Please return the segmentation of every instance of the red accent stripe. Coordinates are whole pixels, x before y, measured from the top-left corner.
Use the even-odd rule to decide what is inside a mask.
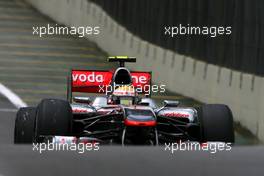
[[[150,127],[158,125],[157,124],[157,122],[153,120],[152,121],[140,122],[142,121],[137,121],[127,120],[127,118],[124,122],[125,125],[128,126],[146,126]]]

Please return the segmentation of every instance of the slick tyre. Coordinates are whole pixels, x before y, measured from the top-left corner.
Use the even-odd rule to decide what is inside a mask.
[[[17,144],[28,144],[33,142],[34,134],[34,128],[36,113],[36,108],[34,107],[27,107],[23,108],[20,108],[17,113],[15,122],[14,139],[14,143]]]
[[[37,139],[41,136],[54,136],[52,135],[66,136],[70,135],[72,130],[72,111],[69,102],[63,100],[53,99],[43,99],[37,108],[36,122],[35,129],[35,135]]]
[[[234,138],[233,117],[232,113],[229,107],[225,105],[219,104],[207,104],[202,106],[202,107],[198,109],[198,116],[201,126],[201,141],[205,142],[206,141],[211,141],[228,142],[233,143],[235,139]]]

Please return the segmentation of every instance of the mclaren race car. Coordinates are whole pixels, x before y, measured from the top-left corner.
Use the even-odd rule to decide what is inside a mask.
[[[151,94],[144,96],[151,84],[151,72],[139,71],[131,71],[125,67],[125,62],[136,62],[136,58],[115,56],[107,58],[111,62],[119,62],[120,66],[113,71],[99,70],[71,70],[68,80],[67,100],[51,99],[44,99],[35,107],[28,107],[22,108],[18,111],[15,123],[14,143],[40,143],[47,140],[58,141],[68,139],[75,141],[96,141],[103,144],[144,145],[159,145],[167,142],[188,141],[209,142],[209,141],[220,142],[233,143],[234,139],[233,120],[232,113],[228,106],[220,104],[205,104],[198,108],[182,106],[179,101],[165,100],[163,106],[159,107],[151,97]],[[73,93],[82,94],[94,93],[97,95],[93,100],[86,96],[73,96]]]

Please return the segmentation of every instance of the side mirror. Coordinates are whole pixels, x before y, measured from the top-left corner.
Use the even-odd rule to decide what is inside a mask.
[[[89,97],[75,97],[73,98],[74,102],[78,103],[82,103],[89,104],[91,103],[91,101]]]
[[[181,103],[178,101],[164,100],[164,107],[179,107],[177,106]]]

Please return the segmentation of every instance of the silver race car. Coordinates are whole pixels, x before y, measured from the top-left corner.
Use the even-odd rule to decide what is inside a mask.
[[[16,117],[14,143],[38,143],[47,141],[59,141],[69,139],[76,141],[83,141],[98,142],[104,144],[143,145],[156,145],[163,144],[167,142],[188,141],[208,142],[209,141],[234,143],[234,139],[233,120],[232,113],[228,106],[220,104],[205,104],[198,108],[190,107],[183,107],[179,101],[165,100],[163,106],[159,107],[151,97],[151,94],[144,96],[151,86],[151,72],[139,71],[131,71],[125,67],[125,62],[136,62],[136,58],[120,56],[107,58],[111,62],[119,62],[120,66],[115,71],[99,70],[71,70],[68,82],[67,100],[51,99],[45,99],[40,102],[37,107],[26,107],[19,110]],[[78,93],[82,95],[93,93],[97,95],[93,100],[86,96],[73,96],[73,93]]]

